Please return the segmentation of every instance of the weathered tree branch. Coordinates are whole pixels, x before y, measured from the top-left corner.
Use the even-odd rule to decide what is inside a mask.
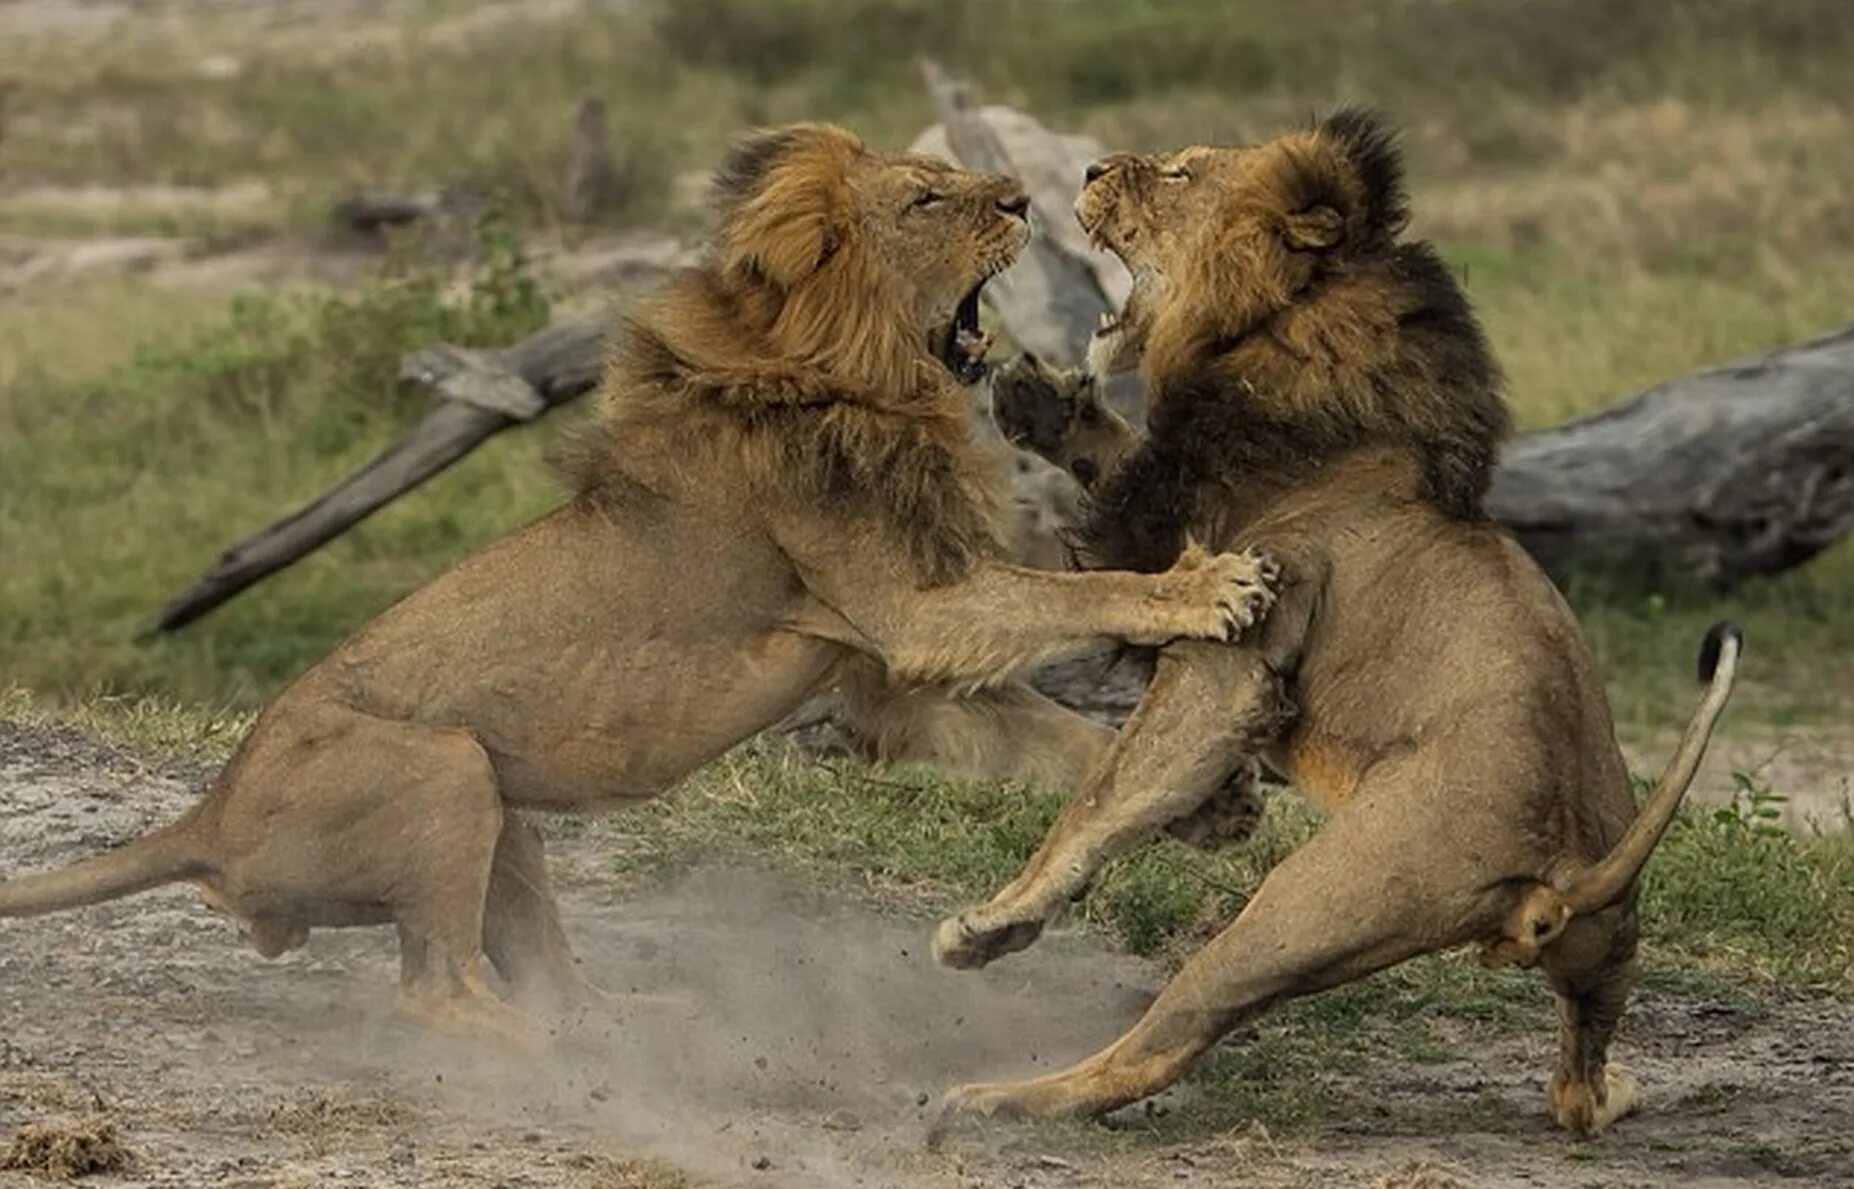
[[[579,396],[596,385],[603,365],[604,318],[551,326],[503,351],[475,351],[440,345],[407,358],[401,372],[407,379],[426,385],[443,398],[422,421],[371,462],[313,502],[227,550],[203,577],[164,606],[150,630],[167,633],[191,623],[263,578],[305,556],[395,498],[457,461],[490,437]]]
[[[1796,566],[1854,529],[1854,327],[1815,340],[1666,383],[1611,411],[1517,439],[1504,455],[1489,502],[1495,516],[1549,567],[1588,558],[1722,585]],[[595,387],[604,365],[604,318],[554,325],[502,351],[437,346],[408,356],[402,374],[431,389],[441,402],[398,442],[324,496],[227,551],[207,574],[163,609],[152,630],[174,631],[311,551],[508,427],[531,420]],[[1054,360],[1077,360],[1118,279],[1053,227],[1044,227],[1016,267],[987,286],[986,298],[1017,342]],[[973,110],[968,92],[927,62],[922,68],[943,117],[947,151],[970,166],[1026,175],[1040,206],[1050,207],[1095,147],[1051,133],[1024,115],[1004,109]]]

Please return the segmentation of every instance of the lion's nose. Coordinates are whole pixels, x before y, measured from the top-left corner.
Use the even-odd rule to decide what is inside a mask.
[[[1020,218],[1026,218],[1031,202],[1028,195],[1020,191],[998,200],[997,207],[1003,213]]]
[[[1093,183],[1106,174],[1110,168],[1108,162],[1104,159],[1094,161],[1085,168],[1085,183]]]

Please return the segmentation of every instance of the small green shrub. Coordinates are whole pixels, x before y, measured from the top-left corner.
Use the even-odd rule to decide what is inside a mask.
[[[1854,991],[1854,843],[1846,833],[1822,836],[1798,835],[1780,825],[1785,799],[1749,773],[1737,772],[1735,797],[1729,806],[1684,812],[1675,822],[1645,871],[1642,901],[1643,931],[1650,944],[1707,966],[1738,969],[1764,978],[1827,989]]]

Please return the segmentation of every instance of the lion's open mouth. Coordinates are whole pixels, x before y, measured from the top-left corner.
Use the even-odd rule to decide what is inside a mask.
[[[986,282],[981,279],[958,304],[949,322],[938,335],[934,353],[959,383],[969,385],[979,382],[987,373],[986,355],[991,345],[991,337],[981,330],[979,313],[980,297]]]

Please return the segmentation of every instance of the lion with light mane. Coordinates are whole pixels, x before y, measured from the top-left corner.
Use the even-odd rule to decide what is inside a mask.
[[[1261,145],[1110,157],[1091,167],[1075,212],[1085,228],[1132,269],[1133,295],[1090,352],[1093,372],[1139,367],[1147,396],[1149,433],[1143,440],[1095,396],[1092,376],[1061,376],[1032,361],[998,378],[996,414],[1006,435],[1068,469],[1092,489],[1080,547],[1092,563],[1154,571],[1192,541],[1267,552],[1282,569],[1274,610],[1240,645],[1178,644],[1161,651],[1147,695],[1019,876],[989,901],[941,924],[935,952],[944,964],[973,968],[1033,942],[1051,913],[1084,890],[1101,865],[1157,830],[1215,810],[1237,765],[1259,756],[1328,814],[1320,832],[1270,873],[1234,922],[1188,962],[1126,1036],[1070,1070],[1022,1083],[966,1086],[948,1096],[949,1110],[1036,1115],[1096,1115],[1160,1091],[1217,1040],[1277,1001],[1330,988],[1428,952],[1477,943],[1487,960],[1541,966],[1559,1002],[1560,1050],[1547,1095],[1553,1118],[1578,1132],[1597,1132],[1637,1105],[1637,1086],[1606,1054],[1629,993],[1637,941],[1636,878],[1690,782],[1732,684],[1742,636],[1724,623],[1707,635],[1699,666],[1708,690],[1670,765],[1638,813],[1595,668],[1568,608],[1540,570],[1481,509],[1507,418],[1498,371],[1460,288],[1428,244],[1403,238],[1408,212],[1392,135],[1375,115],[1351,111]]]
[[[895,755],[951,755],[977,770],[1075,781],[1107,733],[1008,679],[1031,662],[1106,638],[1144,643],[1231,637],[1267,607],[1266,567],[1254,558],[1191,552],[1162,573],[1047,574],[1007,564],[999,530],[1006,474],[974,440],[961,383],[982,369],[978,292],[1027,242],[1026,200],[1016,183],[915,156],[883,156],[837,127],[804,124],[750,136],[717,176],[718,231],[712,253],[637,311],[620,331],[595,426],[572,453],[577,493],[560,509],[486,547],[380,616],[296,681],[268,707],[203,800],[178,822],[64,870],[0,882],[0,917],[56,911],[184,879],[237,921],[265,957],[298,947],[312,928],[392,923],[400,934],[402,1003],[436,1027],[532,1042],[539,1031],[486,981],[485,955],[517,1001],[569,1005],[593,996],[567,946],[534,830],[521,813],[637,804],[833,685],[850,687],[858,712]]]

